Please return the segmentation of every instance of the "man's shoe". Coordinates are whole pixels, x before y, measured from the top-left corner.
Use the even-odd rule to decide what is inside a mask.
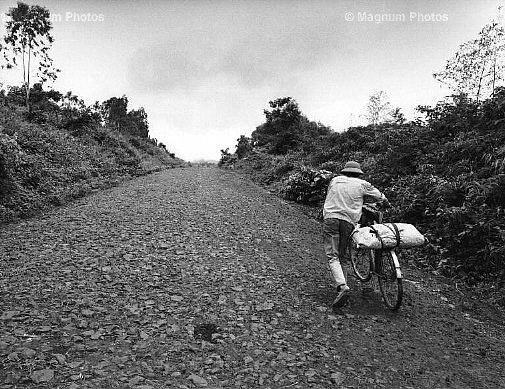
[[[337,288],[338,294],[333,303],[333,307],[339,308],[345,306],[349,299],[350,289],[346,284],[342,284],[344,285],[341,285]]]

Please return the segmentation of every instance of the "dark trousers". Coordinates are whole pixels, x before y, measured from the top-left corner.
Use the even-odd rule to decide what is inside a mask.
[[[323,243],[326,256],[328,261],[337,260],[344,264],[348,263],[347,246],[348,240],[354,229],[354,225],[351,223],[340,219],[332,218],[323,220]]]

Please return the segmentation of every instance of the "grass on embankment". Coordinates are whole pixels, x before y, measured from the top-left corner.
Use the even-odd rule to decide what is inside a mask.
[[[113,186],[125,179],[172,167],[184,166],[185,162],[168,153],[164,148],[158,146],[155,140],[129,136],[95,125],[83,124],[68,128],[59,128],[51,124],[38,124],[27,121],[22,110],[18,108],[0,107],[0,224],[22,217],[30,216],[49,206],[60,205],[97,190]]]

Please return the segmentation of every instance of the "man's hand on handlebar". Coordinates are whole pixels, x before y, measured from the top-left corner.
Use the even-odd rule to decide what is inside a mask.
[[[384,208],[392,208],[392,205],[387,198],[384,198],[384,199],[381,204]]]

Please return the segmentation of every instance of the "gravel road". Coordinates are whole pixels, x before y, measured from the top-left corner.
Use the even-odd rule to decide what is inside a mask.
[[[173,169],[136,179],[33,218],[0,227],[0,388],[357,388],[505,388],[505,336],[503,315],[459,293],[457,289],[434,274],[414,268],[408,252],[400,253],[406,279],[404,304],[398,313],[388,312],[376,292],[366,292],[352,279],[351,305],[335,313],[330,307],[335,293],[323,257],[319,222],[306,216],[299,207],[276,197],[236,173],[212,168]]]

